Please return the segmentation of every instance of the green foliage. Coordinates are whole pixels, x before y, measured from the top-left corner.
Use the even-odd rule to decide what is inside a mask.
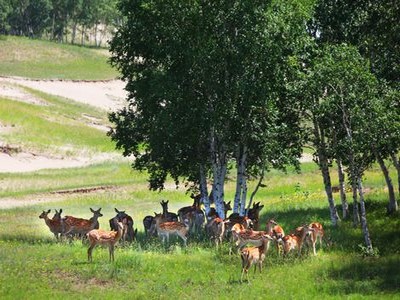
[[[81,26],[82,34],[82,38],[81,43],[84,44],[84,35],[87,34],[87,30],[94,28],[98,35],[98,25],[101,24],[108,33],[112,31],[113,26],[118,20],[118,13],[116,9],[116,0],[93,0],[89,1],[75,0],[25,0],[21,1],[5,0],[0,0],[0,34],[6,34],[39,38],[48,37],[59,42],[67,41],[66,37],[70,30],[72,31],[71,38],[71,44],[75,42],[77,26]],[[96,46],[100,45],[99,41]]]

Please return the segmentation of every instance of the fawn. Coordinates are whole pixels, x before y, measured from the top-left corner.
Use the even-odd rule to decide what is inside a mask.
[[[52,233],[53,233],[57,240],[59,239],[59,234],[61,235],[63,231],[63,228],[61,218],[62,209],[60,209],[60,211],[55,210],[56,212],[52,219],[49,218],[48,215],[49,214],[51,210],[50,209],[46,212],[47,211],[43,211],[39,217],[40,218],[44,219],[46,224],[49,228]]]
[[[93,229],[87,233],[87,237],[89,240],[90,245],[87,252],[88,254],[88,261],[92,262],[92,254],[93,250],[98,244],[103,245],[107,245],[109,248],[109,260],[114,262],[114,252],[115,244],[119,241],[122,236],[124,225],[122,222],[117,222],[117,226],[118,230],[116,231],[106,231],[99,229]]]

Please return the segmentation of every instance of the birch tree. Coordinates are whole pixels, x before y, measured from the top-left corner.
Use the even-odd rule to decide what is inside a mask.
[[[213,180],[212,189],[216,209],[220,217],[224,218],[224,186],[229,164],[235,157],[242,175],[240,183],[240,209],[243,214],[246,198],[246,180],[251,170],[260,169],[259,161],[278,165],[294,161],[300,154],[299,118],[295,100],[286,96],[286,87],[291,79],[290,57],[296,55],[296,47],[301,48],[304,35],[304,13],[296,3],[282,4],[260,1],[192,1],[188,3],[180,1],[133,1],[125,0],[120,2],[119,7],[126,21],[118,30],[111,44],[112,62],[120,71],[127,84],[126,88],[129,93],[127,107],[110,115],[110,120],[117,126],[110,133],[119,148],[124,149],[124,155],[135,155],[134,168],[150,171],[150,187],[162,188],[168,173],[177,181],[184,179],[199,184],[202,195],[206,198],[206,176],[210,173]],[[269,162],[272,157],[276,163]]]
[[[328,108],[329,119],[333,121],[338,141],[334,145],[334,156],[342,161],[346,166],[353,189],[358,192],[360,204],[360,218],[366,246],[369,251],[373,250],[368,228],[362,179],[364,172],[376,158],[370,145],[380,133],[374,122],[380,114],[379,110],[380,106],[376,78],[370,73],[368,64],[364,61],[355,48],[341,45],[325,48],[322,56],[315,62],[314,71],[320,82],[325,84],[326,90],[322,96]],[[353,203],[357,203],[356,198]]]

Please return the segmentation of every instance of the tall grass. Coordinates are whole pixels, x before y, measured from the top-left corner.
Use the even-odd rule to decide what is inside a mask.
[[[107,63],[108,53],[106,49],[97,49],[56,43],[47,41],[30,39],[22,37],[2,36],[0,40],[0,76],[19,76],[40,79],[49,79],[102,80],[113,79],[118,76],[117,72]]]

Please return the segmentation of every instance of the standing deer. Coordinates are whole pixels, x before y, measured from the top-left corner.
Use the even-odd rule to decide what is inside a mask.
[[[40,218],[44,219],[44,220],[46,224],[49,228],[52,233],[53,233],[57,240],[59,239],[59,234],[61,235],[63,231],[63,229],[61,217],[62,209],[60,209],[60,211],[55,210],[56,212],[52,219],[49,218],[48,215],[51,211],[50,209],[46,212],[47,211],[43,211],[39,217]]]
[[[294,233],[287,235],[286,235],[281,239],[277,241],[283,245],[284,251],[284,255],[286,255],[292,250],[293,250],[297,249],[299,257],[301,254],[301,249],[305,239],[308,234],[315,230],[312,228],[308,226],[310,225],[302,225],[304,226],[297,227]]]
[[[98,218],[103,216],[100,211],[101,211],[101,207],[97,210],[93,210],[91,207],[90,209],[93,214],[93,216],[90,220],[85,219],[77,218],[70,216],[66,216],[63,220],[63,233],[66,235],[70,234],[73,235],[79,235],[83,237],[85,237],[88,232],[94,229],[98,229],[99,224],[98,222]]]
[[[132,217],[125,213],[125,211],[119,211],[116,207],[115,210],[117,214],[114,218],[113,218],[109,220],[110,228],[112,230],[117,231],[118,227],[117,223],[119,222],[123,222],[124,226],[123,234],[121,239],[125,242],[132,242],[135,238],[137,232],[137,228],[135,231],[133,228],[134,222],[132,218]]]
[[[174,221],[178,221],[178,217],[177,214],[173,213],[168,211],[168,206],[169,200],[165,201],[163,199],[160,203],[162,207],[163,211],[163,216],[165,220],[170,222]]]
[[[322,224],[321,224],[317,222],[311,222],[313,223],[309,224],[309,227],[313,229],[307,237],[307,242],[311,242],[313,250],[313,254],[316,255],[316,243],[319,238],[320,247],[322,247],[322,239],[324,236],[324,230]]]
[[[236,240],[236,245],[240,251],[245,245],[250,244],[257,247],[261,245],[262,244],[264,239],[268,240],[267,241],[266,247],[269,248],[269,242],[273,240],[272,237],[267,234],[267,232],[261,231],[254,231],[250,229],[245,229],[242,225],[237,223],[232,227],[232,231],[233,237],[238,240]]]
[[[261,274],[262,269],[262,265],[265,258],[265,254],[268,249],[268,244],[269,240],[265,237],[261,237],[261,243],[259,246],[255,247],[250,247],[244,248],[241,252],[242,267],[241,282],[243,281],[243,277],[246,272],[247,282],[248,280],[248,272],[252,265],[254,264],[254,273],[256,272],[257,266],[258,264],[259,268]]]
[[[197,197],[193,197],[194,201],[192,206],[187,206],[182,208],[178,210],[179,221],[182,223],[187,223],[189,226],[191,232],[198,232],[202,227],[204,223],[205,217],[204,213],[201,208],[200,199]]]
[[[117,226],[118,230],[116,231],[106,231],[99,229],[93,229],[87,233],[87,237],[89,240],[90,245],[87,252],[88,254],[88,261],[92,262],[92,254],[93,250],[98,244],[103,245],[107,245],[109,249],[109,262],[114,261],[114,254],[115,244],[119,241],[122,236],[125,223],[124,225],[122,222],[117,222]]]
[[[222,244],[224,235],[225,233],[225,224],[231,222],[228,220],[222,220],[221,218],[215,217],[215,218],[207,222],[206,226],[205,227],[207,234],[209,234],[211,239],[216,243],[216,244],[217,249],[219,245]]]
[[[143,224],[146,236],[149,237],[151,235],[152,235],[156,234],[155,230],[153,231],[151,230],[152,224],[154,220],[154,216],[148,215],[149,216],[145,216],[143,220]]]
[[[168,244],[170,235],[176,235],[180,237],[183,241],[185,246],[187,245],[187,236],[189,231],[188,220],[186,219],[185,218],[184,223],[180,222],[164,222],[163,217],[161,214],[156,214],[154,218],[155,225],[157,232],[158,236],[162,238],[164,244],[166,239]]]
[[[256,203],[254,203],[252,208],[250,210],[249,208],[248,214],[247,216],[252,220],[253,224],[253,229],[255,230],[259,230],[259,215],[261,210],[264,206],[265,205],[260,205],[260,202]]]
[[[280,254],[280,243],[278,243],[278,240],[282,239],[285,235],[283,228],[280,226],[278,224],[274,219],[271,219],[267,221],[266,226],[266,230],[269,235],[275,240],[276,245],[277,253]]]

